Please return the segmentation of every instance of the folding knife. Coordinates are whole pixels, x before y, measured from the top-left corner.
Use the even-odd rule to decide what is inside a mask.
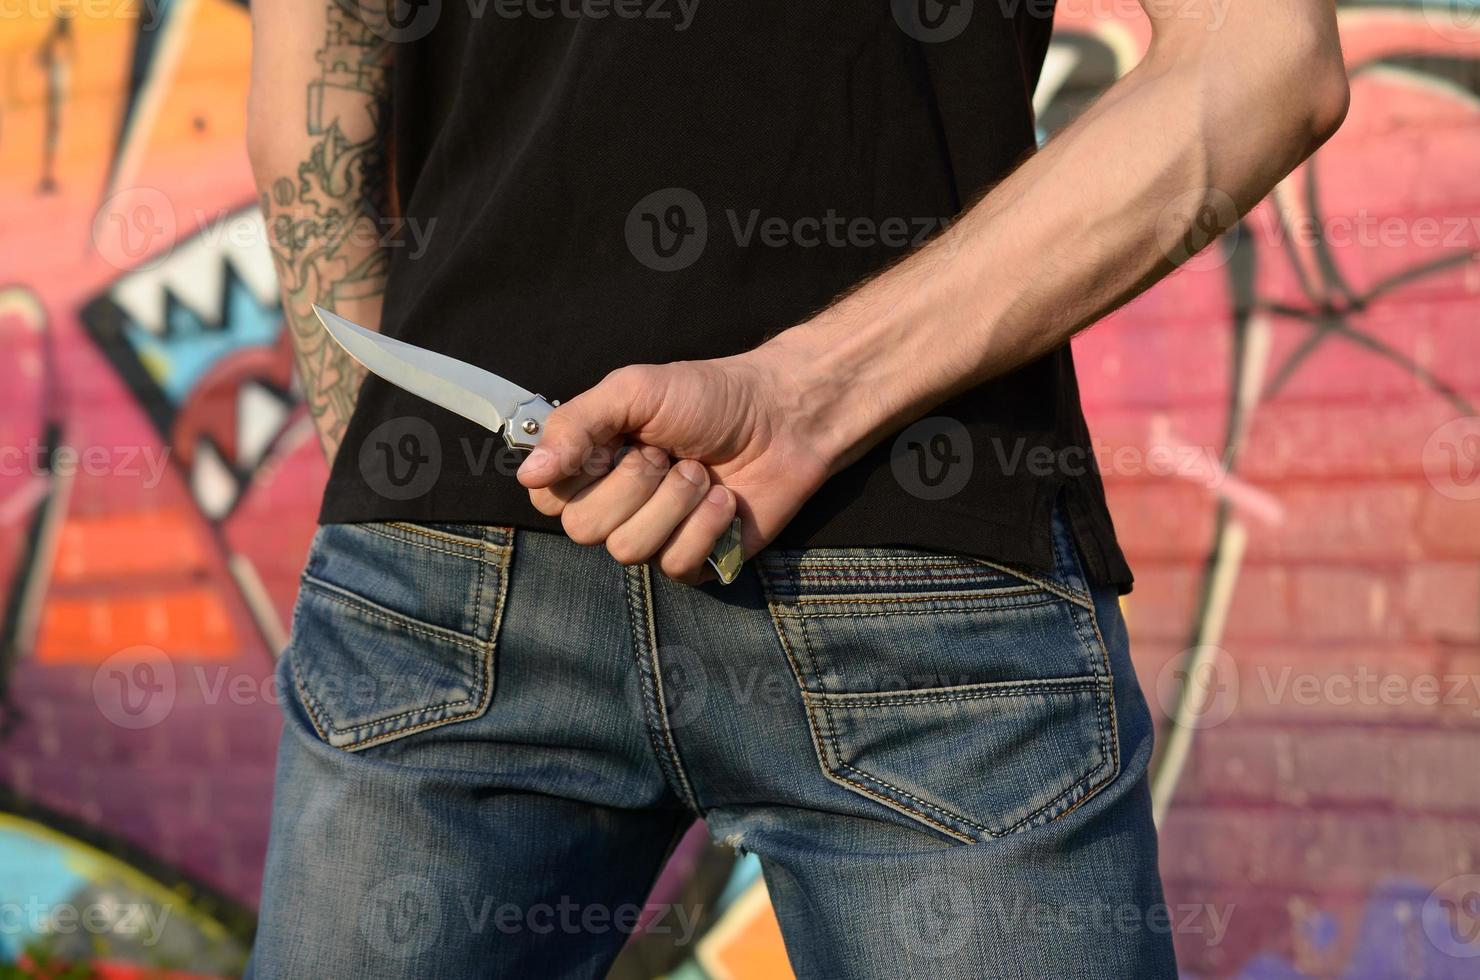
[[[542,439],[547,418],[557,405],[478,366],[372,332],[315,304],[314,311],[330,336],[352,357],[372,373],[397,386],[502,435],[509,448],[524,451],[532,450]],[[743,563],[741,519],[737,516],[707,559],[724,585],[735,581]]]

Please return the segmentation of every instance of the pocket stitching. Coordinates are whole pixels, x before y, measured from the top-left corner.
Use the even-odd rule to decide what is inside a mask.
[[[1092,596],[1085,592],[1019,569],[971,556],[963,556],[942,561],[938,556],[924,555],[920,556],[863,556],[852,558],[844,556],[830,556],[822,560],[833,563],[886,564],[896,561],[906,561],[912,564],[911,572],[921,569],[956,571],[976,567],[989,568],[1016,581],[1019,585],[993,589],[973,590],[983,599],[1020,595],[1035,591],[1043,591],[1090,610],[1093,602]],[[806,559],[803,555],[777,555],[788,570],[793,592],[797,597],[792,603],[840,601],[824,597],[806,598],[801,595],[802,580],[801,573]],[[841,571],[852,571],[846,564],[810,564],[805,566],[807,571],[818,569]],[[910,596],[881,599],[877,601],[910,602],[929,601],[929,595],[918,598]],[[1050,542],[1056,568],[1059,558],[1057,544]]]
[[[467,704],[472,705],[469,709],[446,717],[391,731],[345,747],[345,751],[358,751],[423,730],[453,723],[481,714],[491,701],[493,686],[490,682],[492,660],[507,595],[508,571],[513,548],[511,543],[494,549],[499,558],[496,563],[478,557],[479,577],[475,595],[475,614],[482,606],[487,567],[494,563],[502,572],[499,594],[490,618],[490,635],[487,641],[464,637],[454,631],[448,631],[443,635],[421,628],[421,624],[388,610],[384,615],[367,606],[364,599],[343,597],[326,589],[330,584],[304,573],[303,579],[317,595],[331,602],[337,602],[373,618],[385,619],[393,625],[462,647],[476,654],[477,681],[474,689],[481,688],[481,697],[464,699],[416,709],[341,730],[342,733],[350,733],[412,715]],[[320,703],[305,686],[296,658],[290,663],[296,687],[302,697],[314,728],[325,742],[329,744],[331,736],[319,718]],[[302,588],[297,602],[302,602]]]
[[[811,650],[807,616],[828,614],[783,614],[768,595],[768,607],[776,621],[777,633],[800,688],[819,761],[827,775],[892,808],[897,809],[965,843],[980,843],[977,839],[955,830],[915,808],[878,792],[838,771],[828,759],[822,743],[823,734],[814,710],[815,702],[821,700],[826,723],[826,740],[841,767],[920,804],[944,817],[977,829],[993,839],[1009,835],[1048,809],[1074,794],[1080,782],[1109,764],[1107,777],[1084,788],[1081,796],[1049,821],[1060,819],[1091,798],[1116,777],[1119,771],[1118,741],[1107,737],[1105,726],[1105,702],[1109,701],[1113,715],[1113,677],[1109,677],[1108,654],[1094,619],[1093,605],[1080,601],[1076,590],[1064,590],[1046,583],[1039,583],[1042,587],[1082,610],[1089,612],[1100,660],[1105,668],[1105,675],[1091,659],[1091,667],[1102,688],[1109,678],[1108,696],[1097,695],[1093,698],[1101,759],[1071,780],[1074,785],[1001,831],[995,831],[960,815],[923,800],[843,761],[828,700],[811,696],[778,618],[791,618],[798,622],[810,670],[818,687],[822,686]],[[795,596],[800,594],[799,557],[779,556]],[[1068,612],[1080,642],[1086,642],[1079,613],[1072,609]],[[971,559],[1014,575],[1022,574],[979,559]],[[901,614],[926,614],[935,610],[920,610]],[[1059,556],[1054,545],[1055,563]]]
[[[405,536],[390,534],[379,524],[363,524],[349,525],[394,542],[423,550],[481,563],[489,563],[491,559],[481,554],[467,554],[443,548]],[[508,545],[490,545],[486,543],[478,544],[468,541],[467,547],[493,551],[496,553]],[[429,538],[434,535],[419,530],[413,531],[408,528],[403,528],[399,525],[384,525],[394,526],[408,535],[425,533]]]
[[[871,790],[865,785],[840,773],[830,762],[825,751],[819,751],[819,759],[825,771],[835,778],[845,782],[864,794],[890,806],[902,808],[928,824],[936,827],[956,839],[971,843],[976,841],[968,835],[957,831],[920,810]],[[842,761],[830,706],[825,701],[822,706],[826,721],[827,737],[832,752],[837,758],[841,767],[889,788],[949,819],[953,816],[902,790],[869,776]],[[821,684],[811,646],[810,638],[805,618],[798,618],[807,660],[819,688]],[[794,591],[799,589],[798,562],[789,563],[788,571],[792,579]],[[811,702],[804,695],[803,700],[809,709],[808,714],[813,726],[814,740],[819,733],[815,723],[815,713],[810,710]],[[806,692],[806,685],[798,679],[802,691]],[[976,826],[969,821],[961,821],[967,825]]]
[[[941,692],[919,697],[910,696],[911,692],[901,691],[895,694],[856,694],[802,691],[804,697],[836,703],[841,707],[857,707],[908,706],[916,704],[935,703],[1062,693],[1083,693],[1106,685],[1106,680],[1101,676],[1080,678],[1067,678],[1059,683],[1046,683],[1039,681],[1014,681],[981,685],[965,685],[961,687],[990,688],[976,691],[956,693],[950,688],[936,689]]]
[[[891,808],[900,806],[896,802],[855,781],[836,773],[826,759],[818,722],[812,703],[803,697],[803,706],[820,769],[826,777],[836,782],[845,783],[856,791]],[[777,605],[770,595],[767,587],[767,605],[773,616],[773,623],[780,645],[800,691],[805,691],[806,686],[794,648],[777,619]],[[924,814],[911,810],[916,818],[938,829],[948,836],[967,844],[976,843],[970,836],[956,831]],[[789,563],[783,558],[783,567],[788,575],[793,578]]]
[[[834,598],[813,597],[804,601],[796,600],[790,604],[798,608],[797,612],[779,612],[783,617],[796,619],[811,618],[854,618],[888,616],[927,615],[943,612],[989,612],[995,610],[1015,610],[1030,609],[1060,601],[1061,597],[1053,596],[1031,601],[1021,601],[1027,597],[1039,595],[1041,590],[1030,588],[1010,594],[998,592],[986,593],[974,596],[967,593],[950,593],[928,594],[920,597]],[[800,608],[806,605],[828,605],[833,603],[866,605],[883,604],[916,605],[938,603],[927,609],[881,609],[875,612],[855,611],[833,613],[815,612],[801,613]],[[950,601],[942,602],[941,596],[951,596]]]
[[[300,584],[300,590],[307,588],[329,601],[336,602],[354,609],[371,618],[383,620],[391,624],[435,640],[441,640],[472,649],[480,647],[483,641],[455,630],[422,621],[395,611],[310,574],[305,573]]]
[[[1081,781],[1092,776],[1110,762],[1110,755],[1106,753],[1102,698],[1096,696],[1094,701],[1100,738],[1100,758],[1083,772],[1068,779],[1071,786],[1006,828],[994,829],[973,821],[958,813],[921,799],[879,777],[841,761],[842,757],[833,735],[833,752],[838,755],[840,765],[866,779],[915,801],[946,818],[953,819],[979,830],[993,838],[1007,836],[1074,793]],[[1107,777],[1086,787],[1082,796],[1069,807],[1051,819],[1058,819],[1082,803],[1110,781],[1118,771],[1118,758]]]
[[[367,609],[360,608],[350,601],[322,591],[315,587],[311,587],[317,595],[327,601],[344,605],[372,618],[385,619],[393,625],[411,632],[420,632],[431,639],[444,640],[463,646],[474,652],[481,652],[482,643],[469,644],[449,639],[427,631],[419,631],[405,623],[392,621],[389,617],[381,616]],[[341,733],[350,733],[412,715],[420,714],[424,712],[456,707],[474,702],[476,698],[471,696],[462,699],[421,707],[337,730]],[[305,688],[295,660],[295,681],[310,705],[311,713],[315,713],[320,702]],[[476,658],[478,670],[474,689],[482,689],[486,684],[486,657],[480,656]]]

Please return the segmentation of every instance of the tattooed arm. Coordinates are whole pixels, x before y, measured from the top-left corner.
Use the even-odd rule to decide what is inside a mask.
[[[332,459],[344,435],[363,377],[363,370],[327,337],[311,311],[315,303],[372,327],[379,324],[388,257],[380,242],[390,206],[389,119],[390,46],[383,38],[384,5],[367,0],[253,0],[253,51],[248,123],[249,150],[282,293],[285,323],[292,333],[302,387],[327,457]]]

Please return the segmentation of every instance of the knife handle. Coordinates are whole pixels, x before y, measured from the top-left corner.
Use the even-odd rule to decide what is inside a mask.
[[[744,563],[742,540],[743,525],[740,517],[736,516],[727,530],[717,541],[707,560],[716,573],[721,584],[730,585],[738,576]]]

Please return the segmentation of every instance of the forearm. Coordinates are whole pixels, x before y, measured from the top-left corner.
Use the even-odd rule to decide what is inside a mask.
[[[1265,3],[1234,4],[1222,28],[1191,35],[1187,24],[1170,25],[1139,66],[1109,90],[1099,102],[996,188],[930,245],[759,351],[793,362],[797,391],[839,470],[882,436],[954,395],[1043,355],[1156,282],[1208,240],[1210,218],[1222,229],[1255,204],[1334,130],[1345,111],[1345,82],[1338,51],[1328,47],[1320,2],[1305,0],[1310,23],[1261,24],[1256,18],[1271,16]],[[1272,26],[1288,36],[1269,44]]]
[[[388,255],[382,244],[390,210],[388,101],[391,64],[389,45],[365,23],[357,0],[256,0],[252,6],[254,41],[249,143],[261,204],[282,292],[284,321],[294,345],[304,397],[327,457],[333,459],[352,413],[364,372],[321,329],[311,308],[318,304],[375,329],[379,325]]]

